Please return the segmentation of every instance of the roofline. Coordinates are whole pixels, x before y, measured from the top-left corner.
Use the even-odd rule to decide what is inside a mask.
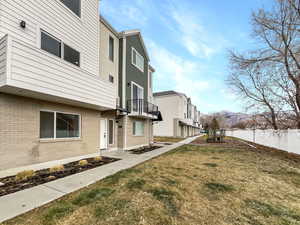
[[[173,91],[167,91],[157,92],[153,93],[153,96],[156,97],[173,96],[171,95],[183,96],[188,99],[188,96],[187,98],[186,94],[175,91],[171,90]],[[167,93],[164,95],[160,95],[156,96],[156,95],[161,93],[165,93],[166,92],[173,92],[171,93]]]
[[[149,63],[149,67],[152,72],[156,72],[156,71]]]
[[[118,38],[120,38],[120,35],[118,31],[116,31],[116,29],[104,18],[101,14],[100,16],[100,22],[102,22],[114,35]]]
[[[142,45],[142,47],[143,47],[148,61],[150,61],[150,59],[145,43],[141,34],[141,31],[139,29],[135,29],[133,30],[126,30],[119,33],[120,38],[121,37],[125,37],[129,36],[138,35],[141,41]]]

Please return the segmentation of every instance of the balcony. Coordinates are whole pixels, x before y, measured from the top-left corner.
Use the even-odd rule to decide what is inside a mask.
[[[142,99],[132,99],[127,101],[127,111],[129,112],[129,116],[132,116],[144,118],[157,119],[158,113],[159,113],[158,108],[159,107]]]
[[[115,109],[117,96],[117,90],[115,85],[103,80],[98,76],[90,73],[85,70],[67,62],[44,51],[34,46],[28,45],[18,40],[13,39],[9,34],[0,39],[0,92],[18,95],[48,101],[100,110],[106,110]]]

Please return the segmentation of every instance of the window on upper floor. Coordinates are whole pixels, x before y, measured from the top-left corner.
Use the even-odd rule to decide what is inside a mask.
[[[110,35],[109,40],[109,59],[112,61],[114,61],[114,40]]]
[[[152,88],[152,80],[153,78],[152,77],[153,73],[151,72],[149,72],[149,86],[151,90]]]
[[[51,35],[44,31],[42,31],[41,34],[41,49],[42,49],[50,53],[59,57],[61,57],[61,46],[62,44],[60,40]]]
[[[58,57],[62,58],[67,61],[79,67],[80,65],[80,52],[79,52],[66,44],[65,44],[60,40],[56,38],[47,32],[42,30],[41,31],[41,49],[42,49]]]
[[[79,17],[81,17],[81,0],[59,0],[74,13]]]
[[[77,66],[80,66],[80,53],[74,49],[69,46],[65,44],[64,45],[64,60],[65,60]]]
[[[132,50],[132,64],[137,67],[137,68],[143,72],[144,72],[144,57],[137,52],[133,47]]]
[[[114,83],[114,77],[111,75],[109,75],[109,81],[112,83]]]

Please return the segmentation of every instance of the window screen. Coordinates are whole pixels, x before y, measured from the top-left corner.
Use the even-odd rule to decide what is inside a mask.
[[[44,31],[42,31],[41,34],[41,49],[42,49],[50,53],[59,57],[61,57],[61,41],[55,38],[49,34]]]
[[[114,77],[111,75],[109,75],[109,81],[112,83],[114,83]]]
[[[109,37],[109,59],[112,61],[114,61],[114,39],[111,37]]]
[[[79,115],[65,114],[61,113],[57,113],[56,116],[56,137],[59,138],[72,138],[79,137],[79,128],[80,122]]]
[[[41,139],[54,138],[54,112],[40,112],[40,137]]]
[[[81,17],[81,0],[61,0],[61,2],[65,5],[78,16]]]
[[[64,45],[64,59],[69,62],[77,66],[80,66],[80,53],[72,48],[65,44]]]
[[[144,122],[140,121],[134,121],[133,124],[133,135],[138,136],[143,136],[144,134]]]

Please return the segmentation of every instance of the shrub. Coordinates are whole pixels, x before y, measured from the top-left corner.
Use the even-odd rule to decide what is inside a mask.
[[[34,176],[35,176],[35,172],[33,170],[29,170],[27,171],[23,171],[17,174],[15,178],[16,181],[21,181],[26,180]]]
[[[64,169],[64,165],[57,165],[59,166],[55,166],[49,169],[50,173],[60,172],[64,171],[65,167]]]
[[[103,157],[101,156],[96,156],[98,157],[94,157],[93,160],[98,162],[103,160]]]
[[[83,160],[79,161],[78,165],[79,163],[79,166],[84,166],[88,165],[88,161],[86,160]]]

